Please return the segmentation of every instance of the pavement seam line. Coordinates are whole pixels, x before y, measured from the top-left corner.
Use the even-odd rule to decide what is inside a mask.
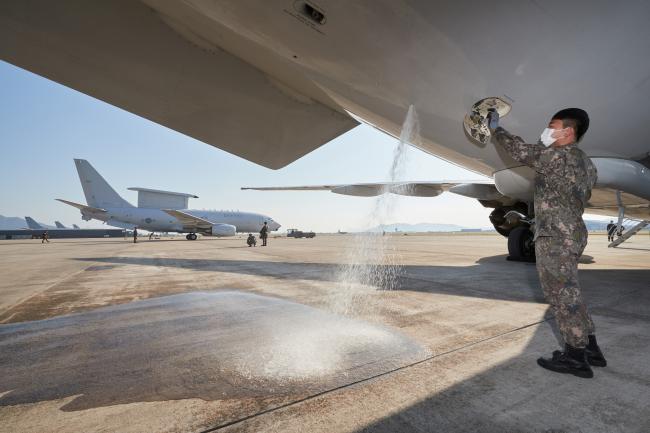
[[[82,269],[75,271],[57,280],[46,287],[41,291],[34,294],[26,298],[21,300],[17,303],[6,309],[0,312],[0,316],[5,314],[14,308],[32,300],[32,299],[42,295],[50,289],[83,272],[87,269],[87,267]],[[0,322],[0,324],[7,324],[6,320],[9,320],[13,315]]]
[[[273,412],[303,403],[310,400],[329,394],[363,383],[398,372],[459,351],[526,329],[541,324],[550,320],[552,318],[544,318],[540,320],[485,338],[447,351],[429,356],[417,361],[365,378],[322,391],[314,394],[251,414],[247,416],[237,419],[203,430],[198,431],[197,433],[208,433],[218,431]]]
[[[41,291],[37,292],[30,296],[19,301],[8,308],[0,311],[0,316],[4,315],[13,308],[28,302],[32,299],[45,293],[52,288],[73,277],[85,271],[89,268],[98,264],[101,264],[101,262],[96,262],[96,264],[92,264],[64,276],[54,282],[50,284]],[[0,320],[0,324],[8,324],[7,320],[9,320],[16,314],[14,314],[1,321]]]

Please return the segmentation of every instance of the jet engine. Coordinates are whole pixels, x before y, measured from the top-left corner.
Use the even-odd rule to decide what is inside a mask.
[[[235,236],[236,232],[236,227],[232,225],[228,224],[213,224],[211,230],[212,236],[222,237]]]

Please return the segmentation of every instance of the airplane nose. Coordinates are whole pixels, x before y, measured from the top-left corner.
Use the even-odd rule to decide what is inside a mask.
[[[272,231],[276,231],[282,226],[279,223],[275,222],[274,222],[272,227]]]

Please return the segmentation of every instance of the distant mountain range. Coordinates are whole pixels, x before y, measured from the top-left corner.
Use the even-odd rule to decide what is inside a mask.
[[[26,221],[23,217],[8,217],[0,215],[0,230],[15,230],[24,229],[28,228]],[[125,227],[120,227],[115,224],[111,225],[104,225],[100,228],[106,228],[108,229],[117,227],[120,228],[128,228],[132,229],[132,225],[125,225]],[[57,227],[52,225],[42,223],[37,221],[40,225],[46,229],[51,230],[57,229]],[[73,229],[72,224],[65,224],[68,229]]]
[[[0,215],[0,230],[14,230],[27,228],[27,224],[24,218],[20,217],[7,217]],[[48,229],[53,229],[56,227],[50,225],[44,224],[39,222],[42,226]]]
[[[393,223],[395,224],[381,225],[365,230],[369,232],[380,232],[384,231],[389,232],[421,232],[419,233],[428,232],[457,232],[467,228],[456,224],[432,223],[420,223],[416,224],[398,223]]]
[[[585,224],[587,227],[588,231],[595,231],[606,230],[606,227],[609,222],[605,221],[601,221],[585,220]]]
[[[466,227],[454,224],[428,223],[409,224],[407,223],[393,223],[395,224],[380,225],[367,230],[369,232],[380,232],[384,231],[389,232],[403,232],[412,233],[417,232],[421,233],[432,232],[458,232],[464,230],[478,230],[478,228],[474,228]],[[585,223],[589,231],[604,231],[609,221],[604,221],[586,220]],[[494,231],[494,228],[481,228],[481,231]]]
[[[400,223],[393,223],[395,224],[381,225],[364,231],[371,232],[380,232],[384,231],[389,232],[402,232],[413,233],[417,232],[421,233],[432,232],[457,232],[468,229],[475,230],[477,229],[462,226],[455,224],[433,223],[420,223],[416,224]],[[0,230],[13,230],[26,228],[27,224],[24,218],[20,217],[7,217],[0,215]],[[607,221],[603,221],[585,220],[588,231],[593,231],[606,230]],[[48,229],[54,229],[56,227],[38,222],[44,227]],[[481,228],[482,231],[492,231],[495,229],[489,228]]]
[[[585,223],[589,231],[605,231],[606,227],[609,222],[607,221],[600,221],[586,220]],[[625,228],[630,228],[637,224],[636,222],[628,222],[623,224]],[[642,230],[646,231],[650,230],[650,227],[647,227]],[[615,217],[613,220],[616,225],[617,219]]]
[[[14,217],[7,217],[0,215],[0,229],[7,230],[18,229],[22,228],[27,227],[26,221],[22,218]]]

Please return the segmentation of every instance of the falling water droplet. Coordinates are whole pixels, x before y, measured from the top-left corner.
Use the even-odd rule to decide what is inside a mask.
[[[398,204],[398,196],[390,193],[391,189],[402,181],[408,158],[408,145],[419,141],[419,122],[414,106],[410,105],[404,121],[398,143],[393,153],[392,163],[382,193],[375,200],[372,212],[368,216],[366,220],[367,227],[379,227],[380,231],[360,233],[352,237],[352,247],[347,253],[345,263],[339,268],[337,289],[331,294],[329,305],[332,310],[347,315],[362,313],[373,308],[369,295],[378,290],[391,290],[397,288],[399,277],[402,270],[394,239],[381,230],[392,219]],[[404,191],[403,185],[400,189]]]

